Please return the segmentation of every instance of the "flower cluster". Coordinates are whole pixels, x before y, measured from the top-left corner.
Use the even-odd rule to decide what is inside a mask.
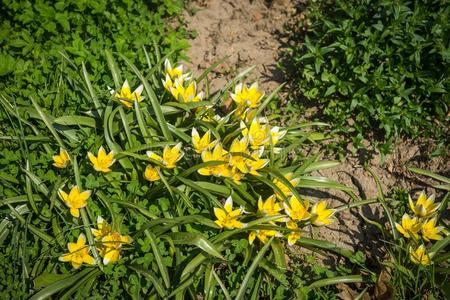
[[[111,226],[100,216],[98,216],[97,221],[97,228],[91,228],[91,231],[99,245],[97,249],[99,253],[103,258],[103,264],[105,265],[116,262],[120,259],[120,251],[121,247],[125,244],[131,244],[133,240],[130,236],[126,235],[121,235],[118,231],[113,231]]]
[[[258,201],[256,216],[263,217],[280,216],[267,224],[275,229],[260,229],[251,231],[248,238],[251,245],[257,237],[262,243],[266,243],[270,237],[280,237],[284,236],[276,229],[278,223],[284,224],[289,231],[287,238],[289,246],[295,244],[301,236],[300,229],[308,225],[321,226],[331,225],[335,220],[334,216],[335,210],[328,208],[327,201],[320,201],[316,203],[311,207],[308,200],[299,200],[296,196],[292,196],[286,201],[280,201],[278,195],[274,194],[264,200],[260,197]],[[244,210],[241,208],[233,210],[233,202],[230,196],[226,201],[223,208],[214,208],[214,213],[217,219],[215,222],[219,227],[228,229],[243,228],[246,224],[238,220],[244,216]],[[292,174],[289,174],[289,178],[292,178]],[[281,186],[281,182],[277,183]],[[285,194],[282,198],[286,198]]]
[[[165,78],[162,82],[165,89],[171,93],[175,100],[181,103],[198,102],[202,101],[204,97],[204,91],[197,92],[197,85],[195,81],[189,73],[183,73],[183,68],[182,64],[172,69],[171,63],[166,58],[165,63],[165,71],[166,73]]]
[[[117,262],[120,258],[120,250],[123,244],[129,244],[132,242],[132,238],[128,236],[124,236],[117,232],[113,231],[110,225],[100,216],[97,219],[97,229],[91,228],[91,231],[99,245],[97,249],[99,253],[103,258],[103,264],[106,265],[109,263]],[[70,262],[75,269],[77,269],[84,263],[91,265],[95,265],[95,261],[93,257],[89,255],[89,245],[86,245],[86,238],[84,234],[80,234],[76,243],[68,243],[68,248],[69,252],[59,257],[59,260],[65,262]]]
[[[439,204],[434,203],[435,198],[434,194],[427,198],[424,192],[420,192],[418,199],[414,202],[409,195],[409,206],[414,215],[413,217],[405,213],[402,217],[401,223],[395,223],[396,228],[405,238],[414,240],[415,241],[419,241],[421,237],[424,242],[429,242],[432,240],[440,240],[443,238],[441,234],[443,227],[437,225],[438,219],[437,221],[436,213],[439,208]],[[419,264],[427,265],[431,263],[430,257],[426,252],[426,247],[422,243],[415,251],[410,246],[410,257],[413,262]]]

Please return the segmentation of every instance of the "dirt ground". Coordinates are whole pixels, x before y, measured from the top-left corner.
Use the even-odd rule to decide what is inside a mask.
[[[191,48],[187,55],[192,61],[185,64],[193,70],[195,74],[199,74],[213,63],[226,56],[230,56],[213,74],[210,82],[212,93],[225,84],[236,72],[250,66],[256,66],[251,79],[258,79],[263,90],[268,93],[284,81],[283,73],[276,69],[283,37],[283,25],[301,13],[296,8],[300,2],[284,0],[263,1],[259,0],[203,0],[193,2],[191,9],[193,13],[185,16],[189,29],[198,33],[191,42]],[[367,163],[379,178],[386,193],[395,187],[404,188],[416,192],[424,189],[430,192],[434,191],[417,176],[407,171],[406,166],[413,165],[446,174],[450,169],[449,159],[439,158],[428,161],[424,159],[424,150],[410,141],[398,143],[392,154],[387,156],[384,164],[380,165],[380,158],[377,154]],[[377,256],[383,254],[373,250],[379,247],[379,237],[374,229],[366,225],[359,215],[356,208],[339,214],[337,223],[330,227],[318,229],[318,237],[332,241],[341,246],[355,250],[363,250],[366,254]],[[361,157],[350,155],[339,167],[318,172],[314,175],[321,175],[355,188],[357,194],[365,199],[375,197],[377,192],[373,179],[362,167]],[[332,199],[333,205],[338,206],[348,202],[349,198],[343,193],[336,191],[323,191],[319,192],[301,191],[313,198]],[[379,206],[373,205],[364,209],[366,217],[378,220],[383,214]],[[287,94],[282,92],[281,98]]]

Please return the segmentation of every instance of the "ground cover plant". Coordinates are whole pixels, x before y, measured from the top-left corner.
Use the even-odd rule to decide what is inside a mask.
[[[375,226],[382,232],[382,239],[387,255],[381,262],[381,270],[377,285],[387,286],[382,292],[378,291],[377,297],[400,299],[421,299],[425,296],[432,299],[446,299],[450,294],[448,283],[449,278],[448,259],[449,255],[448,248],[450,241],[449,228],[445,221],[450,195],[450,179],[426,170],[410,167],[411,171],[437,180],[439,184],[432,185],[437,189],[447,191],[438,199],[435,194],[426,194],[423,190],[413,195],[409,191],[398,189],[394,191],[391,198],[385,197],[378,178],[374,175],[375,182],[378,188],[378,199],[384,210],[386,218],[386,225],[378,220],[369,220],[361,213],[362,217],[370,224]]]
[[[285,53],[287,59],[283,65],[292,82],[292,86],[298,92],[292,99],[304,99],[303,104],[308,107],[318,104],[320,114],[333,124],[332,131],[350,137],[355,148],[361,147],[362,139],[370,139],[382,154],[388,153],[398,135],[414,138],[430,137],[436,140],[433,145],[434,154],[446,154],[448,141],[449,81],[449,20],[450,8],[448,2],[436,0],[424,1],[383,1],[313,1],[307,4],[305,18],[288,28],[291,40]]]
[[[109,0],[91,1],[23,1],[8,0],[0,2],[0,13],[2,17],[0,25],[0,89],[8,95],[13,95],[20,104],[29,103],[29,96],[39,97],[43,107],[51,109],[52,113],[73,112],[74,108],[81,104],[69,80],[77,74],[68,74],[71,70],[63,56],[68,54],[75,64],[80,67],[82,62],[88,66],[95,80],[110,76],[103,55],[104,49],[110,49],[126,55],[132,61],[144,62],[146,58],[141,46],[157,44],[162,52],[170,51],[187,47],[187,43],[184,39],[186,33],[182,28],[176,29],[169,25],[166,18],[179,14],[183,8],[182,2],[158,0],[150,1],[113,1]]]
[[[314,132],[309,129],[313,124],[302,124],[289,128],[278,128],[260,114],[280,89],[266,96],[256,85],[243,82],[250,69],[244,71],[214,95],[200,89],[207,73],[195,77],[180,66],[172,66],[166,57],[152,60],[148,55],[148,67],[141,72],[126,56],[119,55],[119,63],[108,50],[106,56],[112,80],[95,82],[84,67],[79,70],[80,76],[73,79],[81,96],[89,101],[90,109],[79,108],[74,115],[52,115],[41,107],[37,99],[30,97],[31,105],[18,107],[8,95],[1,95],[1,106],[10,119],[20,151],[16,153],[7,152],[1,163],[3,182],[1,236],[2,298],[31,296],[31,299],[85,297],[173,298],[195,297],[237,299],[305,297],[316,288],[343,282],[375,281],[373,274],[364,268],[362,258],[329,242],[308,237],[308,231],[334,222],[336,214],[348,206],[333,208],[326,201],[310,201],[300,194],[298,188],[333,188],[342,190],[357,201],[351,189],[325,178],[310,176],[311,171],[335,166],[337,162],[320,160],[318,155],[305,157],[294,150],[314,140]],[[295,245],[337,254],[347,260],[355,273],[314,281],[293,289],[289,281],[283,245]],[[219,105],[231,96],[234,107],[227,109]],[[10,165],[12,157],[18,163]],[[67,56],[68,64],[75,66]]]

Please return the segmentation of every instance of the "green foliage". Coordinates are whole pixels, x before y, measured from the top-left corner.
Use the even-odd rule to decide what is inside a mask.
[[[383,207],[389,226],[378,222],[382,220],[370,220],[362,215],[365,220],[379,229],[383,236],[382,241],[387,253],[387,257],[381,261],[381,271],[379,275],[378,284],[387,285],[386,294],[396,299],[421,299],[425,294],[434,299],[448,298],[449,263],[449,251],[450,237],[448,233],[448,227],[441,219],[442,214],[448,210],[449,191],[442,197],[437,197],[434,201],[439,205],[436,211],[430,216],[423,218],[412,210],[412,205],[416,205],[417,198],[413,197],[410,192],[403,189],[394,189],[391,198],[385,197],[376,176],[372,174],[378,186],[378,200]],[[441,235],[440,240],[424,239],[424,232],[421,228],[416,237],[407,237],[398,230],[397,226],[406,226],[402,219],[405,214],[417,220],[421,227],[432,218],[436,219],[437,232]],[[426,264],[418,264],[413,261],[411,252],[419,247],[423,247],[432,263]],[[411,171],[448,183],[450,179],[426,170],[415,168],[410,168]],[[445,190],[445,186],[438,185],[437,187]]]
[[[322,177],[310,176],[313,171],[336,166],[337,162],[320,160],[320,155],[305,156],[295,150],[320,140],[310,128],[312,124],[302,124],[283,129],[288,131],[276,144],[282,151],[275,153],[274,140],[265,148],[250,154],[262,156],[269,163],[255,174],[245,173],[239,179],[203,174],[197,170],[230,163],[227,161],[203,161],[204,156],[194,151],[191,133],[194,127],[203,134],[209,129],[213,138],[229,149],[233,141],[242,135],[242,124],[249,126],[249,121],[231,111],[225,113],[219,105],[229,97],[229,89],[245,79],[251,68],[242,72],[219,92],[199,102],[180,102],[162,86],[164,55],[149,56],[147,66],[139,69],[125,56],[105,51],[109,76],[97,77],[83,62],[79,68],[69,56],[64,57],[68,67],[67,81],[76,89],[63,89],[63,94],[73,93],[82,105],[74,106],[72,112],[55,112],[42,106],[41,98],[30,97],[30,103],[16,103],[14,97],[0,92],[0,106],[8,120],[9,136],[4,136],[0,158],[0,254],[0,265],[6,271],[1,275],[0,290],[2,299],[31,296],[35,300],[51,296],[58,299],[83,298],[101,299],[106,298],[194,298],[204,294],[206,299],[234,299],[283,298],[293,295],[283,247],[289,231],[284,222],[273,223],[285,215],[264,216],[258,209],[257,201],[260,196],[265,198],[281,189],[272,182],[277,179],[299,198],[303,198],[291,182],[282,175],[290,172],[299,180],[298,187],[311,189],[318,188],[339,189],[352,197],[352,189]],[[90,229],[97,227],[97,216],[102,216],[117,233],[131,236],[133,242],[121,245],[121,257],[116,263],[102,264],[104,241],[94,237]],[[58,261],[59,257],[68,252],[68,243],[74,243],[82,232],[86,235],[90,256],[100,259],[95,267],[84,265],[75,270],[70,263]],[[330,242],[307,238],[305,231],[297,244],[308,248],[336,254],[351,265],[361,266],[365,261],[348,249],[342,249]],[[237,210],[241,205],[240,218],[248,226],[234,229],[219,228],[213,210],[222,208],[224,199],[231,195]],[[80,209],[81,218],[75,218],[57,192],[62,187],[66,192],[74,184],[92,192],[85,207]],[[145,97],[141,102],[133,101],[130,109],[123,106],[122,98],[110,93],[107,86],[120,90],[126,76],[132,89],[142,83]],[[145,154],[148,149],[160,154],[166,146],[172,146],[181,142],[185,154],[172,169]],[[87,156],[88,150],[96,155],[100,145],[115,152],[115,161],[108,173],[96,172]],[[249,246],[249,233],[268,229],[278,231],[279,235],[264,243],[258,240]],[[71,161],[65,168],[54,168],[52,156],[58,154],[60,146],[68,151]],[[308,293],[320,286],[337,284],[331,281],[315,283],[328,275],[305,280],[306,288],[302,293]],[[144,172],[149,164],[158,167],[161,179],[153,182],[146,180]],[[263,97],[257,110],[261,111],[275,97],[277,91]],[[259,157],[233,151],[232,155],[254,161]],[[360,282],[359,269],[354,268],[357,277],[338,277],[349,282]],[[311,225],[310,221],[299,222],[299,229]],[[198,90],[205,87],[198,79]]]
[[[110,0],[88,1],[50,1],[46,0],[26,1],[5,0],[0,2],[0,13],[2,17],[0,27],[0,89],[10,95],[14,95],[19,103],[29,103],[29,96],[37,96],[42,107],[49,108],[54,113],[62,111],[73,111],[76,106],[81,105],[78,95],[69,88],[73,83],[68,79],[77,75],[73,73],[68,77],[68,63],[62,55],[70,56],[76,66],[80,67],[83,61],[89,68],[94,80],[105,79],[110,77],[104,57],[104,49],[110,49],[126,55],[132,61],[146,62],[142,49],[143,45],[159,45],[164,53],[187,47],[187,42],[183,39],[186,34],[183,29],[177,30],[168,25],[164,18],[175,16],[182,10],[182,1],[154,0],[150,1]],[[153,48],[152,55],[157,50]]]
[[[305,106],[310,106],[309,102],[321,104],[321,112],[334,126],[333,132],[344,133],[352,137],[354,146],[358,149],[363,138],[373,138],[382,154],[388,152],[395,137],[403,134],[413,138],[423,136],[435,138],[439,147],[445,147],[445,139],[448,135],[448,124],[450,77],[450,22],[450,6],[448,1],[436,0],[417,1],[365,0],[361,1],[319,0],[308,3],[306,19],[290,27],[291,41],[286,52],[287,59],[283,64],[299,97],[303,97]]]

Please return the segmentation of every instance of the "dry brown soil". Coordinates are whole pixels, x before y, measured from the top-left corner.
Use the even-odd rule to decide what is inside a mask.
[[[191,48],[188,53],[191,62],[186,62],[187,66],[193,70],[195,74],[199,74],[213,63],[226,56],[230,57],[216,69],[210,78],[211,92],[216,91],[221,87],[240,70],[250,66],[256,66],[251,79],[258,79],[264,92],[269,93],[284,80],[282,73],[276,69],[283,32],[283,25],[294,18],[298,18],[300,13],[296,8],[300,1],[277,0],[271,1],[253,0],[205,0],[193,2],[190,14],[186,14],[188,29],[198,33],[190,42]],[[444,158],[436,158],[430,161],[423,159],[427,149],[422,149],[413,141],[403,141],[396,146],[392,154],[387,156],[384,164],[380,164],[380,157],[376,154],[367,164],[380,179],[385,193],[396,187],[417,191],[425,189],[434,192],[421,178],[407,171],[406,166],[411,165],[445,173],[450,169],[450,161]],[[339,214],[337,223],[332,226],[318,230],[317,236],[334,242],[341,246],[356,250],[361,250],[375,259],[382,254],[376,249],[381,249],[378,233],[363,222],[356,208]],[[318,172],[314,175],[321,175],[355,188],[357,194],[365,199],[375,197],[378,192],[371,176],[361,165],[361,157],[349,154],[339,167]],[[312,198],[332,199],[333,206],[337,206],[348,203],[349,199],[344,193],[335,191],[301,191]],[[364,213],[368,218],[379,219],[383,214],[378,205],[364,208]],[[286,90],[280,95],[286,97]]]

